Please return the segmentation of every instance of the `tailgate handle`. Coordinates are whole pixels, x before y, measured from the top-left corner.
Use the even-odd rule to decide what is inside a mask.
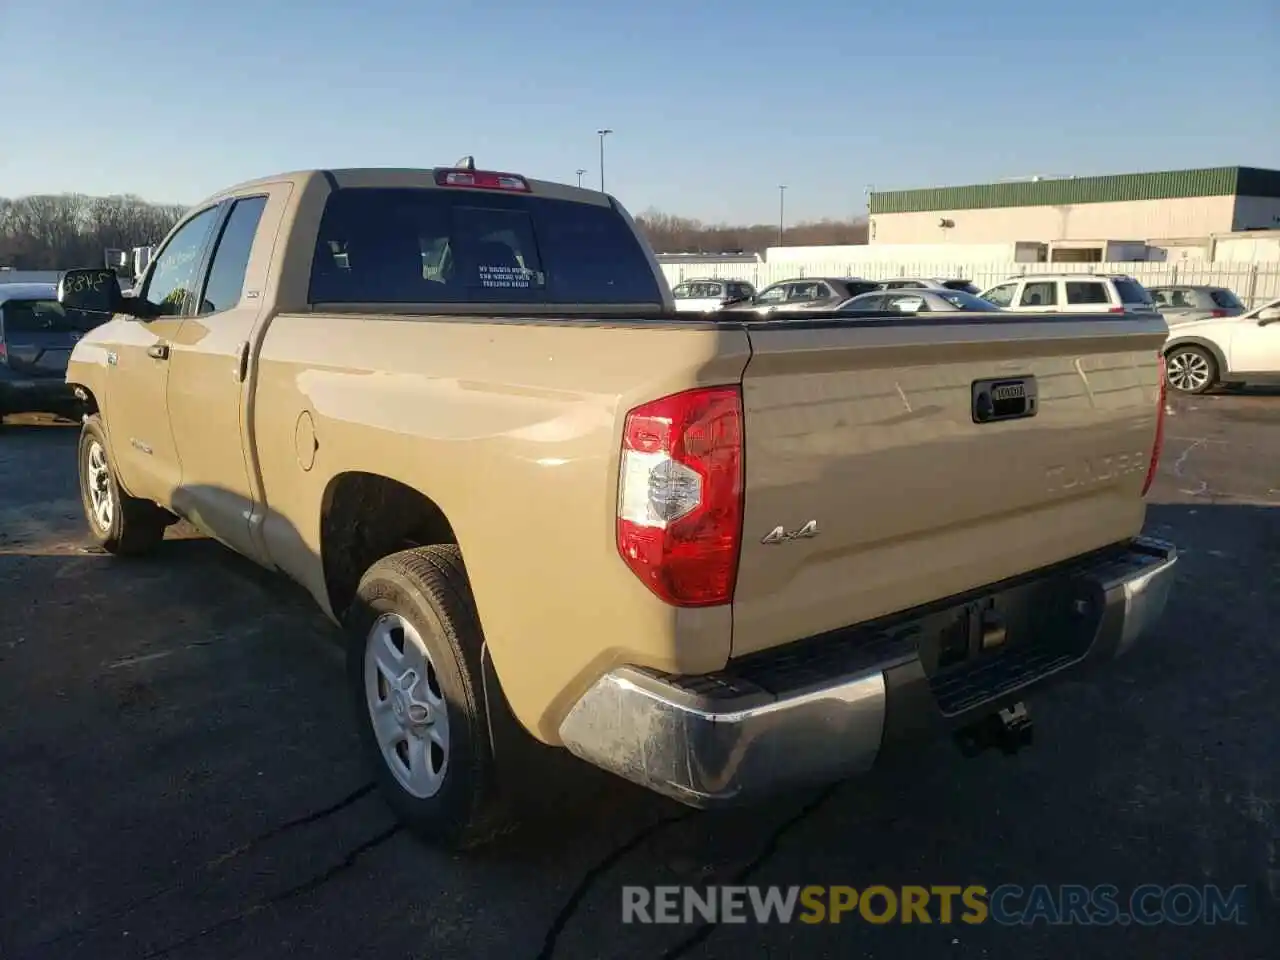
[[[168,344],[162,343],[158,343],[147,348],[147,355],[152,358],[160,360],[166,360],[169,355],[169,348]]]
[[[1038,404],[1038,392],[1035,377],[1028,375],[973,381],[972,386],[972,418],[974,423],[987,423],[1035,416]]]

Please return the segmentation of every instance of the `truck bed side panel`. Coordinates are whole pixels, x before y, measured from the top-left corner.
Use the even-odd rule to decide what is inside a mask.
[[[284,313],[270,323],[258,362],[253,414],[266,504],[263,536],[274,562],[304,584],[328,608],[319,534],[326,492],[334,478],[356,470],[396,480],[429,497],[442,509],[458,537],[495,667],[516,715],[531,732],[555,743],[560,717],[598,674],[624,661],[682,673],[720,669],[730,656],[730,608],[677,611],[664,605],[625,567],[614,542],[621,419],[635,404],[694,386],[739,382],[750,352],[745,332],[700,325],[638,326]],[[314,431],[314,463],[305,467]]]
[[[1137,535],[1146,511],[1141,494],[1154,438],[1158,389],[1157,349],[1166,335],[1163,320],[1058,319],[1046,322],[768,325],[750,330],[754,355],[745,374],[746,494],[743,549],[736,594],[733,651],[735,657],[880,616],[1026,572]],[[1038,412],[1032,417],[979,424],[973,420],[972,385],[977,379],[1034,376],[1039,393]],[[812,520],[817,535],[762,544],[774,528],[798,532]]]

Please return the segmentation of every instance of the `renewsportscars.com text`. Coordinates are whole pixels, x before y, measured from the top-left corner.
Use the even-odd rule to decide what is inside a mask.
[[[1116,885],[1036,885],[1028,887],[1006,884],[989,888],[981,885],[883,886],[746,886],[692,887],[670,886],[622,887],[622,922],[650,924],[751,923],[763,924],[864,922],[874,924],[966,924],[1035,925],[1140,925],[1247,924],[1249,902],[1246,886],[1142,885],[1124,893]]]

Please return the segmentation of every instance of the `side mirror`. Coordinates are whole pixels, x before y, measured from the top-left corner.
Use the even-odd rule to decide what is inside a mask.
[[[66,271],[60,279],[57,290],[57,300],[63,307],[89,313],[112,314],[123,311],[124,299],[117,274],[112,269],[74,269]]]
[[[1258,319],[1259,325],[1264,325],[1280,321],[1280,306],[1276,307],[1270,307],[1263,310],[1258,314]]]

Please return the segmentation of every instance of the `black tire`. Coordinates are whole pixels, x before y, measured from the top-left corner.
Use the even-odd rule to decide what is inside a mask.
[[[1218,382],[1219,372],[1217,361],[1211,353],[1203,348],[1192,345],[1174,346],[1166,354],[1166,379],[1170,387],[1177,392],[1190,395],[1202,394],[1213,388]]]
[[[94,414],[83,421],[78,450],[79,482],[82,505],[91,536],[96,544],[109,553],[121,556],[140,556],[149,553],[162,541],[169,516],[153,502],[132,497],[120,488],[108,455],[106,435],[98,415]],[[92,491],[93,486],[98,486],[102,494],[110,499],[109,521],[104,524],[95,510]],[[95,460],[99,459],[106,467],[105,478],[100,471],[90,467],[91,454],[96,448]]]
[[[481,661],[483,636],[459,549],[454,545],[437,545],[399,552],[377,561],[362,577],[355,599],[343,621],[347,637],[347,670],[361,741],[379,787],[398,818],[419,837],[436,846],[453,850],[479,847],[511,829],[513,822],[499,795],[484,698]],[[442,780],[433,795],[419,796],[406,788],[377,740],[366,683],[366,653],[373,628],[386,615],[398,615],[420,636],[428,658],[428,675],[423,681],[435,680],[429,691],[443,698],[447,722],[447,751],[441,764]],[[406,755],[411,740],[404,729]],[[395,695],[388,687],[385,703]],[[398,743],[392,750],[400,757]]]

